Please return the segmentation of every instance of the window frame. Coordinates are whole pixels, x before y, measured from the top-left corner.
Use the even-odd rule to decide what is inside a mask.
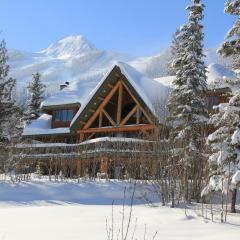
[[[55,110],[55,119],[53,119],[57,122],[68,122],[72,121],[72,120],[74,116],[74,110],[72,109],[62,109],[60,110]]]

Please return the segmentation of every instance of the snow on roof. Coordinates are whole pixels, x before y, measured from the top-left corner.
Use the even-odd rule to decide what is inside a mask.
[[[240,86],[240,82],[238,74],[230,69],[219,64],[210,64],[207,69],[207,83],[210,89],[216,89],[229,88],[233,91],[234,91],[238,90]],[[165,77],[155,78],[154,80],[164,85],[165,86],[172,88],[173,86],[173,81],[175,80],[175,76],[163,76]]]
[[[95,94],[103,83],[107,77],[114,68],[115,66],[119,67],[123,75],[128,79],[130,83],[140,96],[147,105],[152,112],[155,113],[153,105],[156,100],[157,102],[157,97],[163,95],[167,97],[167,92],[168,94],[167,88],[160,83],[157,82],[144,76],[144,75],[140,73],[132,67],[125,63],[121,62],[116,62],[105,75],[93,90],[87,94],[86,95],[86,91],[82,98],[81,107],[77,113],[74,117],[71,123],[71,127],[73,124],[83,111],[90,100]]]
[[[176,77],[174,76],[163,76],[165,77],[155,78],[154,81],[156,81],[168,87],[173,87],[173,81],[174,81]]]
[[[70,132],[69,128],[51,128],[52,116],[47,114],[42,114],[38,119],[31,121],[31,123],[25,126],[24,130],[22,135],[25,136],[38,135],[57,134],[65,134]]]
[[[130,82],[131,84],[141,97],[143,100],[148,106],[153,113],[155,112],[153,105],[157,100],[159,96],[163,96],[163,94],[166,98],[168,95],[168,88],[162,84],[151,79],[147,77],[139,72],[134,68],[127,64],[122,62],[118,62],[117,66],[120,67],[121,71]]]
[[[238,76],[237,73],[227,68],[222,65],[218,64],[212,64],[208,66],[207,78],[207,82],[210,88],[220,89],[221,88],[230,88],[233,92],[239,89],[240,85],[240,81]]]
[[[46,107],[59,105],[72,104],[80,104],[85,101],[84,100],[87,94],[93,90],[96,85],[96,82],[88,81],[75,81],[68,86],[63,89],[64,90],[59,91],[42,102],[41,107]]]
[[[154,109],[152,105],[156,99],[157,96],[163,95],[167,97],[166,91],[166,87],[160,83],[146,77],[140,73],[132,67],[125,63],[121,62],[115,62],[112,66],[106,73],[104,76],[100,75],[96,75],[95,80],[90,80],[86,79],[85,81],[81,79],[81,81],[76,81],[72,83],[68,86],[54,94],[42,102],[41,107],[47,107],[60,105],[75,104],[81,104],[81,111],[83,110],[92,97],[96,92],[102,84],[113,69],[116,65],[120,68],[122,72],[130,82],[135,89],[152,111],[154,112]]]
[[[149,142],[151,141],[141,139],[133,138],[117,137],[102,137],[98,138],[85,141],[79,144],[82,145],[91,143],[106,142],[104,141],[113,142]]]

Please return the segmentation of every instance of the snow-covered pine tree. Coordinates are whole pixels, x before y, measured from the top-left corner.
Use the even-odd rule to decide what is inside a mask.
[[[202,190],[202,195],[206,195],[213,191],[222,191],[223,194],[228,195],[228,192],[232,191],[232,197],[231,212],[236,212],[235,207],[237,190],[236,186],[240,181],[239,176],[240,178],[240,131],[239,127],[240,117],[240,93],[230,99],[229,103],[221,104],[217,106],[218,110],[217,113],[213,114],[210,119],[210,123],[214,126],[216,130],[208,136],[207,144],[209,145],[210,153],[208,161],[209,171],[209,181],[207,186]]]
[[[227,105],[223,108],[219,105],[219,113],[211,118],[219,128],[207,138],[210,145],[212,153],[209,159],[210,171],[210,180],[208,185],[203,192],[207,192],[210,190],[215,190],[220,188],[219,181],[224,182],[223,186],[229,187],[232,192],[232,197],[231,212],[236,212],[235,207],[237,191],[237,186],[240,182],[240,135],[239,137],[240,127],[239,123],[240,119],[240,90],[234,94]],[[227,34],[225,41],[217,51],[224,57],[233,57],[233,68],[240,71],[240,0],[231,0],[226,2],[224,11],[230,14],[236,16],[236,21]]]
[[[35,74],[33,74],[33,76],[32,80],[27,87],[30,94],[30,98],[28,102],[27,120],[29,121],[38,118],[40,115],[40,111],[41,113],[40,106],[42,101],[44,97],[45,87],[45,85],[41,82],[41,78],[39,73],[38,72]]]
[[[171,58],[172,58],[170,62],[169,61],[167,68],[168,66],[168,74],[173,76],[176,75],[177,69],[177,65],[175,64],[175,60],[179,58],[181,53],[180,48],[180,41],[181,34],[180,36],[180,31],[179,29],[174,33],[171,46]]]
[[[232,14],[230,15],[236,16],[236,21],[232,27],[227,34],[226,39],[226,40],[218,50],[218,52],[222,55],[227,57],[229,56],[233,57],[233,68],[236,69],[240,69],[240,0],[228,0],[225,5],[225,10],[224,8],[225,13]]]
[[[187,8],[189,14],[188,23],[180,28],[178,36],[181,40],[179,42],[179,53],[177,57],[173,62],[173,66],[177,69],[176,75],[176,79],[174,82],[174,89],[171,94],[168,106],[170,114],[170,120],[173,126],[170,137],[176,144],[176,151],[182,165],[184,182],[184,198],[188,201],[192,198],[198,200],[200,196],[205,158],[203,152],[203,148],[205,140],[205,127],[208,115],[205,101],[203,97],[204,94],[207,89],[206,78],[206,68],[203,59],[203,40],[204,36],[201,21],[203,19],[204,7],[200,0],[192,0],[190,5]],[[189,182],[191,182],[191,186],[190,188]]]
[[[172,54],[171,60],[169,63],[169,68],[168,70],[170,75],[176,75],[181,65],[181,61],[183,56],[184,56],[185,46],[186,45],[182,43],[187,39],[188,35],[187,34],[187,25],[183,25],[174,33],[172,42],[171,47],[171,56]]]
[[[8,77],[9,70],[9,66],[7,63],[8,58],[7,53],[6,44],[4,40],[2,40],[0,44],[0,142],[4,141],[9,140],[8,128],[8,124],[10,119],[13,115],[16,109],[15,104],[14,94],[16,82],[15,79],[11,78]]]

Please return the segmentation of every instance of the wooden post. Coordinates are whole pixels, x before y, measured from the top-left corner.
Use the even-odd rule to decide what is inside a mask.
[[[80,133],[80,141],[81,143],[84,139],[84,133]]]
[[[123,87],[122,83],[119,85],[119,91],[118,100],[117,115],[117,125],[120,125],[121,120],[122,104]]]
[[[102,122],[103,116],[102,112],[100,112],[99,117],[99,128],[103,127],[102,126]]]
[[[136,124],[138,125],[140,122],[140,109],[138,105],[137,110],[137,115]]]

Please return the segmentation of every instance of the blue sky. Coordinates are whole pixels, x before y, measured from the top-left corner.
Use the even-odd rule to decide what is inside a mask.
[[[37,51],[47,47],[51,43],[56,41],[68,35],[76,35],[80,34],[84,36],[96,45],[99,49],[116,50],[138,56],[144,56],[156,53],[170,44],[172,35],[178,27],[187,21],[187,15],[185,8],[190,0],[0,0],[1,13],[0,16],[0,23],[1,37],[6,39],[8,47],[22,50],[33,51]],[[223,40],[226,33],[234,20],[232,17],[223,13],[223,9],[225,0],[205,0],[206,9],[204,22],[205,26],[205,46],[208,48],[217,47]]]

